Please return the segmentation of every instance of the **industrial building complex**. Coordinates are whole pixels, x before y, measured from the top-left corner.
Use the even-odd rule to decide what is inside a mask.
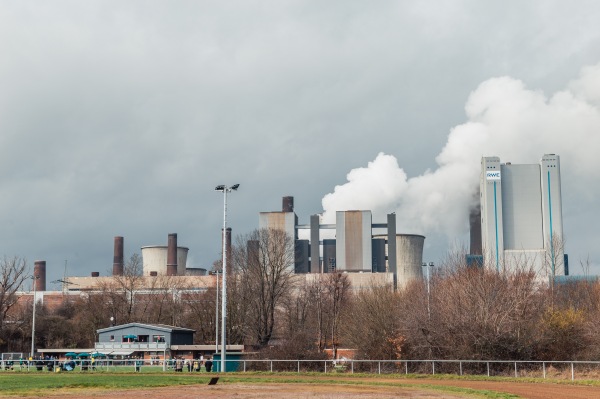
[[[477,264],[503,271],[514,270],[523,265],[533,268],[540,277],[568,275],[568,257],[564,254],[560,168],[559,155],[545,154],[538,164],[522,164],[502,163],[498,157],[483,157],[481,161],[481,174],[479,188],[479,207],[470,213],[471,238],[470,259],[479,259]],[[347,273],[355,287],[371,284],[390,284],[399,289],[411,281],[422,279],[424,235],[398,233],[395,213],[388,214],[385,221],[374,222],[371,210],[349,210],[336,212],[335,224],[321,224],[321,214],[309,215],[308,223],[302,224],[294,211],[294,197],[284,196],[281,211],[259,212],[258,228],[284,230],[294,241],[295,259],[293,267],[296,275],[311,275],[335,272]],[[185,286],[196,285],[198,289],[215,286],[215,276],[208,273],[206,268],[187,268],[188,247],[177,246],[177,234],[169,234],[167,245],[142,246],[143,275],[149,287],[153,277],[166,276],[188,282]],[[62,292],[75,292],[94,289],[105,277],[94,271],[90,277],[65,277]],[[113,276],[124,275],[124,237],[116,236],[114,240]],[[37,292],[45,291],[46,282],[45,261],[36,261],[34,273],[38,278],[35,282]],[[230,257],[231,245],[231,229],[227,228],[225,248]]]
[[[348,273],[350,280],[365,279],[354,274],[384,274],[377,278],[390,282],[396,286],[404,286],[410,281],[422,277],[422,258],[425,236],[413,234],[396,234],[396,214],[387,214],[386,223],[373,223],[371,210],[337,211],[335,224],[321,224],[319,214],[310,215],[310,224],[298,224],[298,218],[294,212],[294,198],[289,196],[283,198],[281,211],[261,212],[259,218],[259,228],[284,230],[295,241],[295,274],[341,272]],[[335,239],[323,239],[322,230],[335,230]],[[298,239],[300,229],[309,231],[309,239]],[[375,229],[386,230],[386,234],[374,234]]]
[[[411,281],[422,278],[422,257],[425,237],[417,234],[396,234],[396,214],[388,214],[386,223],[373,223],[371,211],[337,211],[335,224],[320,224],[320,215],[310,215],[310,224],[298,224],[298,218],[293,209],[293,197],[285,196],[283,201],[282,211],[263,212],[259,213],[259,229],[281,229],[294,239],[295,260],[293,270],[298,277],[324,273],[340,272],[347,273],[354,287],[358,289],[371,284],[389,284],[401,288]],[[168,234],[168,245],[142,246],[142,274],[145,288],[154,287],[153,278],[161,276],[170,277],[172,284],[179,280],[186,282],[177,286],[205,289],[216,284],[216,276],[207,272],[206,268],[187,268],[188,247],[177,246],[177,234]],[[123,275],[125,271],[124,252],[124,238],[118,235],[114,240],[114,250],[112,276],[100,277],[99,272],[93,272],[89,277],[73,276],[65,277],[63,284],[63,292],[76,292],[96,289],[110,277]],[[35,273],[41,277],[36,282],[38,292],[45,292],[45,262],[37,260]],[[231,229],[227,228],[225,247],[229,257],[231,249]],[[337,238],[321,239],[323,230],[334,230]],[[298,239],[298,230],[309,230],[310,240]],[[385,231],[385,233],[375,233],[375,231]]]
[[[490,268],[502,273],[520,270],[534,271],[540,281],[568,275],[568,258],[564,251],[560,165],[560,156],[546,153],[538,164],[523,164],[501,163],[500,157],[482,157],[479,187],[479,201],[470,213],[471,247],[467,259],[467,265]],[[375,285],[402,289],[412,282],[423,280],[423,252],[425,235],[398,233],[396,213],[388,213],[384,221],[373,221],[372,210],[347,210],[335,212],[335,223],[322,223],[322,216],[318,214],[309,215],[308,223],[301,224],[294,210],[294,197],[284,196],[281,211],[259,212],[258,228],[284,231],[293,242],[294,260],[289,266],[296,278],[310,280],[327,273],[343,273],[348,277],[352,289],[358,290]],[[176,233],[167,235],[167,245],[142,246],[141,269],[129,270],[124,260],[124,237],[114,237],[112,276],[101,276],[97,271],[86,277],[64,276],[61,292],[46,292],[46,261],[35,261],[31,292],[21,292],[19,300],[44,304],[50,308],[59,306],[66,298],[99,290],[131,272],[140,274],[130,295],[143,298],[161,290],[185,301],[186,295],[218,286],[218,271],[209,273],[206,268],[187,268],[188,247],[178,246]],[[178,332],[178,326],[144,326],[145,330],[136,334],[145,337],[158,336],[161,331]],[[184,346],[168,348],[174,354],[178,350],[192,351],[196,354],[213,349],[208,347],[191,346],[191,329]],[[122,350],[126,346],[130,354],[135,348],[121,342],[114,342],[109,338],[101,349]],[[228,259],[232,257],[231,229],[227,228],[223,237],[225,254]],[[102,334],[114,335],[115,326],[97,331]],[[155,347],[146,346],[135,349],[144,353],[145,349],[157,352]],[[236,272],[227,261],[227,274]],[[160,348],[166,354],[167,346],[163,344]],[[248,241],[248,250],[253,246]]]
[[[485,259],[485,265],[500,271],[526,267],[534,270],[538,276],[542,278],[568,274],[568,263],[564,254],[563,235],[560,160],[559,156],[554,154],[545,154],[538,164],[521,164],[501,163],[499,157],[483,157],[481,163],[480,191],[481,237],[482,253]]]

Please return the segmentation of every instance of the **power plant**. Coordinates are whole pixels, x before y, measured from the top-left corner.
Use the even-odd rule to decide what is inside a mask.
[[[290,196],[283,197],[282,211],[259,212],[259,228],[267,228],[285,231],[294,240],[295,258],[293,272],[298,275],[312,275],[335,272],[347,273],[354,286],[358,288],[372,284],[389,284],[395,287],[404,287],[408,282],[423,278],[422,266],[424,236],[415,234],[400,234],[396,232],[396,214],[388,214],[386,223],[373,223],[371,210],[342,211],[336,212],[336,224],[322,224],[318,214],[310,215],[310,224],[298,224],[298,217],[294,212],[294,198]],[[189,248],[177,245],[177,234],[172,233],[167,236],[167,245],[150,245],[141,247],[142,259],[141,277],[146,281],[141,285],[154,286],[150,279],[162,276],[185,279],[189,283],[204,288],[214,285],[215,276],[208,276],[205,268],[187,268],[187,259]],[[74,292],[92,290],[105,279],[97,272],[92,272],[90,277],[75,276],[67,277],[62,282],[66,291]],[[127,268],[124,256],[125,239],[121,236],[115,236],[114,242],[112,276],[123,276]],[[45,264],[40,262],[38,274],[41,278],[35,281],[39,291],[45,291]],[[226,228],[225,241],[226,257],[231,260],[231,228]],[[311,239],[299,239],[299,230],[306,230]],[[323,238],[326,230],[335,231],[336,238]],[[232,261],[228,261],[228,272],[231,272]],[[384,230],[387,234],[374,234],[374,230],[380,232]]]
[[[470,252],[467,256],[467,263],[511,272],[524,264],[534,267],[540,277],[568,275],[568,257],[564,254],[560,162],[559,155],[545,154],[538,164],[523,164],[501,163],[499,157],[482,157],[478,203],[470,212]],[[311,214],[307,223],[301,224],[294,210],[294,196],[284,196],[281,211],[259,212],[258,228],[283,230],[294,242],[294,259],[293,272],[297,275],[313,275],[335,272],[345,273],[360,286],[368,280],[401,288],[413,281],[422,279],[423,250],[425,237],[423,235],[398,233],[395,213],[387,214],[385,221],[374,222],[371,210],[355,210],[337,211],[335,224],[322,223],[320,214]],[[206,278],[193,283],[205,287],[214,285],[215,276],[207,276],[207,268],[187,268],[188,247],[177,246],[177,234],[172,233],[167,236],[167,245],[150,245],[142,247],[142,277],[147,278],[162,276],[182,278]],[[101,279],[98,272],[93,272],[91,277],[66,277],[62,282],[64,291],[79,291],[94,288]],[[116,235],[114,242],[112,276],[121,276],[125,273],[124,238]],[[34,266],[35,290],[41,292],[46,291],[46,261],[36,261]],[[231,227],[224,233],[228,269],[231,273]]]
[[[568,263],[564,252],[560,166],[560,157],[554,154],[545,154],[538,164],[523,164],[501,163],[498,157],[482,157],[480,181],[481,249],[486,267],[494,268],[499,271],[510,270],[525,266],[534,268],[539,277],[558,276],[568,274]],[[477,249],[473,244],[478,242],[476,237],[472,238],[472,255]],[[471,223],[472,231],[477,228],[476,223]]]

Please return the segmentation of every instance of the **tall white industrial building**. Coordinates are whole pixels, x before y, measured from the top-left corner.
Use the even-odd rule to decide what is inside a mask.
[[[541,278],[559,275],[565,275],[560,166],[559,156],[554,154],[546,154],[538,164],[520,164],[502,163],[498,157],[483,157],[481,163],[480,192],[482,246],[485,266],[499,270],[533,269]]]

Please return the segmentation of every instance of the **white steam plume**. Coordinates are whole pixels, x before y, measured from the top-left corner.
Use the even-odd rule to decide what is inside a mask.
[[[468,121],[451,129],[446,145],[435,159],[439,167],[420,176],[408,178],[394,156],[381,153],[364,168],[354,169],[347,174],[348,182],[337,187],[322,199],[324,223],[333,223],[336,211],[357,209],[373,211],[374,220],[385,220],[385,213],[397,212],[399,232],[420,233],[440,232],[452,237],[467,230],[469,209],[477,189],[481,156],[498,156],[504,162],[536,164],[546,152],[561,155],[563,179],[578,179],[584,185],[592,183],[600,165],[600,64],[583,68],[579,78],[549,98],[540,92],[527,89],[521,81],[508,77],[493,78],[482,83],[469,97],[465,107]]]

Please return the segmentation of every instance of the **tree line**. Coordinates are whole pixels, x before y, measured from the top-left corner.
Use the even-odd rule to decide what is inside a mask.
[[[600,286],[597,282],[583,281],[559,284],[537,279],[534,271],[527,267],[501,272],[488,268],[468,267],[459,253],[448,256],[430,277],[430,282],[416,281],[397,289],[390,285],[373,284],[369,287],[353,288],[347,273],[294,275],[294,241],[280,230],[257,230],[237,239],[232,251],[232,272],[227,281],[227,335],[229,344],[245,344],[265,358],[294,359],[322,359],[337,355],[339,348],[354,349],[356,359],[402,360],[406,359],[541,360],[595,360],[600,354]],[[140,255],[133,255],[126,263],[124,275],[103,279],[95,291],[66,296],[57,306],[36,306],[36,348],[90,348],[96,341],[96,330],[115,324],[134,322],[172,325],[195,329],[194,344],[214,344],[217,304],[215,286],[200,287],[188,286],[179,279],[161,275],[151,280],[143,279]],[[27,265],[22,259],[4,259],[0,264],[0,352],[28,352],[31,346],[32,302],[17,301],[17,292],[27,280]],[[218,260],[213,266],[217,271],[221,265]]]

